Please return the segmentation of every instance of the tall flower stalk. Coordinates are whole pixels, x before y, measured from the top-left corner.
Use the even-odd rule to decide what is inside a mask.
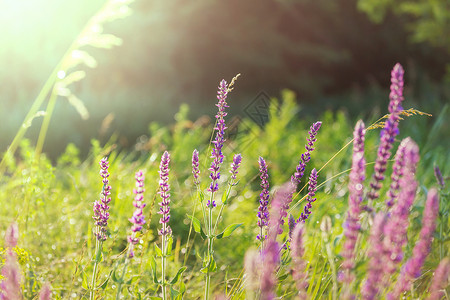
[[[390,209],[398,199],[398,195],[400,188],[400,179],[403,174],[403,170],[405,166],[405,145],[408,139],[404,139],[400,144],[398,148],[395,156],[395,160],[393,166],[393,171],[391,177],[391,181],[390,188],[387,194],[387,198],[386,203],[387,208]]]
[[[435,271],[430,289],[429,289],[431,293],[427,299],[428,300],[437,300],[441,299],[444,295],[444,290],[448,283],[450,276],[450,259],[448,258],[444,258],[439,264],[439,265]]]
[[[360,120],[355,126],[353,147],[352,168],[349,176],[350,178],[348,189],[349,189],[348,207],[347,218],[344,227],[344,234],[346,239],[343,247],[342,254],[344,261],[342,265],[343,271],[342,281],[344,282],[343,292],[344,298],[348,299],[352,298],[350,285],[354,280],[355,276],[352,272],[355,266],[355,248],[361,225],[360,224],[361,204],[364,191],[363,186],[365,178],[365,167],[364,150],[365,132],[366,132],[364,123]]]
[[[292,231],[292,242],[290,246],[291,251],[292,255],[292,272],[294,281],[295,281],[298,292],[298,299],[306,299],[307,295],[306,291],[308,286],[307,277],[307,273],[305,273],[306,263],[303,257],[305,250],[303,239],[304,231],[304,223],[298,223]]]
[[[216,115],[216,125],[214,129],[216,132],[214,141],[212,142],[214,145],[211,152],[211,157],[213,160],[209,169],[211,182],[208,188],[210,193],[210,197],[205,207],[208,209],[206,227],[207,225],[207,232],[208,244],[207,257],[208,265],[212,264],[213,258],[213,243],[214,239],[213,226],[213,210],[216,206],[214,198],[215,194],[218,190],[218,182],[220,178],[220,168],[223,162],[224,157],[222,150],[225,140],[225,134],[226,126],[224,117],[228,114],[224,111],[228,106],[226,100],[228,92],[228,85],[226,81],[222,80],[219,85],[217,95],[218,103],[215,105],[218,107],[218,111]],[[209,299],[210,295],[210,289],[211,273],[208,266],[206,273],[205,295],[205,299]]]
[[[384,269],[387,278],[394,273],[397,268],[399,263],[403,260],[403,247],[407,242],[406,237],[407,229],[409,225],[409,215],[410,209],[414,201],[417,187],[417,182],[414,177],[417,163],[419,159],[419,150],[417,145],[409,138],[404,140],[405,150],[405,165],[403,171],[403,175],[400,181],[400,188],[401,190],[398,197],[398,200],[393,207],[388,221],[385,228],[384,253],[387,263]]]
[[[170,157],[169,153],[165,151],[162,156],[159,170],[160,178],[159,184],[160,188],[159,194],[162,200],[159,204],[160,205],[160,209],[158,213],[161,214],[160,223],[162,227],[159,231],[159,235],[161,235],[162,258],[161,259],[162,264],[161,271],[162,269],[161,282],[163,298],[165,300],[167,299],[166,288],[167,284],[165,279],[166,271],[167,244],[172,233],[171,229],[168,223],[170,219],[170,195],[169,172],[169,167]]]
[[[367,196],[369,201],[368,206],[370,210],[371,203],[379,197],[379,193],[378,192],[382,186],[383,179],[384,181],[387,162],[391,155],[391,151],[395,138],[399,132],[398,127],[398,122],[400,117],[400,113],[402,109],[403,93],[404,81],[403,79],[404,71],[401,65],[398,62],[394,67],[391,73],[390,100],[389,106],[388,108],[390,113],[380,134],[380,144],[378,150],[377,157],[375,162],[374,173],[372,180],[370,184],[371,189]]]
[[[100,161],[100,175],[102,179],[103,187],[100,196],[100,200],[95,200],[93,207],[94,214],[93,218],[96,226],[94,234],[96,238],[95,255],[93,272],[90,291],[90,300],[93,300],[95,296],[97,273],[98,271],[98,264],[100,263],[102,256],[102,247],[103,243],[107,238],[107,228],[109,216],[109,204],[111,200],[110,196],[111,192],[111,187],[109,184],[109,163],[106,157]]]
[[[388,294],[388,299],[391,300],[398,299],[403,292],[409,290],[411,287],[412,281],[420,276],[422,267],[428,254],[429,254],[434,232],[436,228],[436,221],[439,211],[439,199],[437,189],[430,189],[428,195],[423,214],[422,224],[422,228],[420,232],[419,239],[413,250],[412,256],[405,264],[402,270],[392,293]]]
[[[379,213],[375,216],[373,225],[371,229],[369,241],[371,246],[368,253],[369,259],[369,263],[366,278],[361,289],[362,299],[367,300],[377,299],[376,298],[380,290],[380,284],[383,277],[384,257],[380,254],[383,250],[383,233],[386,220],[384,213]]]
[[[3,279],[0,285],[0,299],[13,300],[18,299],[22,299],[22,293],[21,286],[22,276],[20,268],[17,260],[17,256],[13,249],[17,245],[18,237],[18,228],[17,223],[13,222],[8,228],[6,232],[5,241],[5,246],[8,248],[6,252],[6,259],[5,263],[2,268],[1,273]]]
[[[261,250],[263,247],[264,241],[266,237],[265,231],[267,228],[269,220],[269,213],[268,209],[269,197],[269,190],[268,173],[266,161],[261,157],[259,157],[259,165],[261,184],[261,188],[262,190],[260,194],[260,198],[259,203],[260,203],[257,215],[258,219],[257,225],[260,227],[260,232],[257,236],[257,239],[261,241]]]
[[[295,188],[292,182],[287,182],[278,190],[276,192],[273,198],[270,215],[270,219],[266,243],[262,252],[262,261],[261,284],[260,288],[261,292],[261,299],[266,300],[270,300],[275,298],[276,273],[280,260],[280,246],[276,239],[278,235],[283,232],[283,219],[287,216],[287,212],[293,191],[294,192]]]
[[[307,220],[311,213],[312,205],[312,203],[316,201],[315,194],[316,194],[317,186],[317,179],[318,177],[317,170],[314,168],[311,172],[309,180],[308,192],[306,205],[304,206],[304,210],[301,214],[300,218],[296,221],[299,222],[303,222],[303,223]]]
[[[136,188],[132,191],[135,195],[133,205],[135,208],[133,215],[129,220],[132,224],[131,229],[131,234],[127,237],[128,243],[128,248],[122,272],[121,279],[119,280],[116,297],[117,300],[120,299],[120,295],[122,286],[126,272],[129,261],[134,257],[134,247],[139,241],[138,235],[141,231],[145,223],[145,218],[143,214],[143,208],[147,205],[143,203],[144,183],[144,175],[142,171],[138,171],[135,176],[136,184]]]

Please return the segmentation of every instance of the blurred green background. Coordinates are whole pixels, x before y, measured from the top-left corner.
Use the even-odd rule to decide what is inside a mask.
[[[412,106],[436,115],[441,111],[443,104],[450,102],[450,3],[446,0],[427,1],[323,0],[301,0],[161,1],[137,0],[129,6],[134,10],[130,16],[107,24],[104,31],[122,38],[122,45],[109,50],[84,47],[99,62],[96,68],[81,67],[88,76],[70,87],[71,91],[83,101],[91,117],[84,121],[65,98],[58,99],[43,150],[53,158],[61,153],[69,142],[75,143],[83,153],[87,153],[92,137],[104,142],[115,132],[121,147],[133,147],[142,136],[150,136],[149,123],[172,124],[181,103],[189,103],[189,119],[194,120],[205,114],[213,117],[216,88],[221,78],[229,80],[238,73],[242,74],[229,101],[232,115],[246,117],[244,109],[262,90],[272,97],[279,97],[281,89],[293,90],[302,109],[297,113],[300,118],[314,119],[327,110],[344,109],[347,117],[353,119],[359,116],[384,114],[387,101],[390,69],[399,61],[406,69],[406,109]],[[87,22],[104,4],[105,0],[1,0],[0,5],[0,62],[0,116],[2,123],[0,134],[0,151],[4,152],[24,120],[26,114],[50,74]],[[35,142],[43,118],[36,118],[26,136]]]

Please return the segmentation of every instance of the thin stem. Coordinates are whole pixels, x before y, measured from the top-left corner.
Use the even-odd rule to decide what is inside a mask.
[[[129,259],[128,260],[129,253],[127,253],[126,256],[123,268],[122,273],[120,280],[118,284],[118,288],[116,296],[116,300],[119,300],[120,298],[120,297],[122,286],[125,276]]]
[[[213,231],[213,234],[215,234],[219,220],[220,219],[223,212],[223,210],[225,205],[226,204],[222,203],[220,208],[219,213],[217,217]],[[230,182],[228,188],[226,192],[227,193],[226,195],[229,195],[232,187],[234,185],[231,183]],[[227,196],[225,200],[225,203],[228,199],[228,196]]]
[[[162,276],[161,281],[163,297],[163,300],[166,300],[166,284],[165,279],[166,261],[166,234],[162,235]],[[163,232],[166,232],[166,225],[164,222],[163,227]]]
[[[39,135],[37,143],[35,150],[35,158],[36,162],[37,162],[42,152],[43,146],[49,126],[50,120],[52,116],[56,103],[57,98],[57,94],[54,87],[52,91],[46,111]]]
[[[94,300],[96,286],[96,282],[97,276],[98,266],[100,259],[99,259],[101,256],[102,246],[103,242],[98,240],[96,237],[95,255],[94,266],[91,284],[90,293],[90,300]]]

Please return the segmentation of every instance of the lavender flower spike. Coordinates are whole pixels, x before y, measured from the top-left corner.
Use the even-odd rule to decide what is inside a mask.
[[[158,233],[163,236],[171,235],[172,231],[168,223],[170,219],[170,190],[169,179],[168,174],[169,176],[169,170],[170,154],[166,151],[162,154],[159,173],[160,175],[160,179],[159,183],[160,187],[160,191],[158,192],[162,200],[160,204],[160,211],[157,213],[162,215],[159,223],[162,224],[162,228]]]
[[[343,248],[342,254],[344,261],[342,265],[343,273],[342,281],[346,283],[345,287],[348,288],[348,284],[352,283],[354,279],[354,274],[352,274],[352,270],[355,266],[355,257],[354,253],[356,243],[360,228],[360,224],[359,219],[361,211],[361,202],[363,198],[363,185],[365,177],[365,162],[364,155],[365,127],[363,121],[359,120],[355,126],[354,135],[353,149],[352,168],[349,176],[350,180],[348,188],[349,189],[349,193],[347,218],[344,227],[344,234],[346,238]]]
[[[218,112],[216,115],[216,126],[213,130],[217,131],[215,138],[213,142],[214,146],[211,153],[211,158],[213,158],[213,161],[209,169],[210,173],[210,177],[212,181],[209,187],[208,186],[208,191],[214,194],[218,189],[218,181],[220,178],[220,167],[223,162],[224,157],[222,151],[225,140],[224,134],[227,127],[226,127],[224,118],[227,114],[224,109],[228,107],[226,100],[228,92],[228,85],[226,81],[222,80],[219,85],[219,88],[217,97],[219,101],[216,105],[218,108]],[[215,200],[208,200],[207,204],[206,206],[212,208],[216,206]]]
[[[17,245],[18,228],[16,223],[12,223],[7,230],[5,239],[5,243],[8,248],[6,252],[6,259],[5,263],[2,268],[1,273],[4,278],[0,284],[0,299],[6,299],[4,300],[15,299],[22,299],[21,283],[22,277],[19,265],[18,265],[16,253],[11,249]]]
[[[306,263],[303,257],[305,249],[303,243],[304,227],[304,223],[298,223],[295,227],[292,234],[292,242],[290,248],[292,252],[292,272],[293,278],[296,283],[298,294],[298,299],[306,299],[307,297],[306,291],[308,286],[307,277],[305,271],[306,267]]]
[[[409,224],[409,212],[415,198],[417,183],[414,177],[417,163],[419,159],[419,150],[417,145],[409,137],[404,141],[405,149],[405,165],[403,171],[403,176],[400,180],[400,186],[401,190],[397,201],[393,206],[390,218],[385,227],[385,238],[384,242],[385,248],[384,254],[386,258],[386,265],[384,269],[387,278],[397,270],[397,265],[403,260],[403,247],[406,243],[406,235]]]
[[[192,159],[192,171],[194,179],[194,183],[197,187],[200,183],[200,179],[199,160],[199,156],[198,158],[199,153],[198,150],[195,149],[193,152]]]
[[[317,184],[317,179],[318,175],[316,169],[312,169],[309,180],[308,192],[307,201],[308,202],[304,207],[304,212],[302,212],[300,217],[297,222],[305,222],[308,218],[311,213],[312,203],[316,201],[315,194],[316,194]]]
[[[280,246],[276,240],[277,235],[282,233],[283,220],[287,215],[287,208],[292,194],[294,190],[294,187],[290,181],[281,187],[276,191],[272,205],[270,219],[274,221],[269,223],[268,236],[262,252],[262,256],[263,266],[261,278],[261,299],[274,299],[275,295],[274,290],[276,283],[276,278],[275,274],[280,260]]]
[[[39,300],[51,300],[51,287],[49,283],[45,283],[42,287],[40,292],[39,295]]]
[[[379,291],[379,285],[382,280],[383,269],[384,265],[383,256],[379,254],[382,253],[383,249],[382,239],[384,224],[385,226],[385,217],[383,213],[378,213],[374,219],[374,223],[371,229],[370,238],[370,244],[371,246],[368,253],[369,259],[369,267],[367,272],[367,276],[361,290],[362,299],[369,300],[375,299]]]
[[[439,186],[443,189],[444,187],[445,189],[445,182],[441,172],[438,166],[434,166],[434,173]]]
[[[378,192],[382,186],[382,182],[385,178],[384,174],[386,170],[387,161],[391,155],[390,149],[391,150],[396,136],[398,133],[398,122],[402,108],[401,103],[403,100],[403,89],[404,83],[403,79],[404,71],[401,65],[397,63],[394,67],[391,73],[391,87],[389,109],[390,114],[385,123],[385,125],[380,134],[380,144],[378,150],[378,154],[375,163],[373,179],[370,185],[371,189],[368,195],[369,203],[379,197]]]
[[[242,161],[242,157],[241,154],[235,154],[233,158],[233,162],[232,162],[230,171],[231,175],[231,178],[233,181],[236,180],[236,176],[237,176],[240,165]]]
[[[258,220],[257,224],[260,228],[260,234],[256,235],[258,240],[264,240],[266,236],[264,232],[266,227],[268,226],[269,216],[268,208],[269,198],[269,190],[268,173],[267,166],[265,160],[261,157],[259,157],[260,174],[262,191],[260,195],[260,203],[259,210],[257,216],[258,216]]]
[[[95,221],[95,225],[97,226],[95,234],[96,238],[100,241],[105,241],[107,238],[106,234],[109,216],[109,205],[111,198],[109,197],[111,188],[108,178],[109,176],[108,170],[109,166],[109,163],[106,157],[100,161],[100,168],[101,166],[100,174],[102,178],[103,187],[102,190],[100,200],[95,201],[93,206],[94,214],[93,218]]]
[[[144,187],[144,175],[142,171],[138,171],[135,176],[136,182],[136,188],[132,191],[136,195],[134,199],[133,206],[136,208],[131,219],[130,217],[129,221],[133,224],[131,228],[132,233],[128,237],[129,247],[128,254],[130,258],[134,257],[134,247],[140,240],[136,237],[137,233],[141,231],[145,223],[145,218],[143,214],[143,208],[147,205],[143,201],[143,194],[145,190]]]
[[[387,193],[387,197],[386,204],[388,208],[392,207],[397,199],[400,187],[400,179],[402,175],[403,169],[405,165],[405,145],[408,139],[404,139],[400,144],[398,148],[395,156],[395,160],[393,166],[393,171],[391,177],[391,183],[389,191]]]
[[[400,295],[411,288],[412,281],[420,276],[420,271],[430,250],[434,232],[436,228],[436,221],[439,211],[439,199],[437,190],[433,188],[429,190],[423,214],[422,224],[422,228],[420,233],[419,240],[416,244],[413,250],[412,256],[406,263],[402,271],[395,287],[392,293],[387,295],[389,300],[399,299]]]
[[[309,138],[307,138],[307,143],[305,146],[306,152],[301,155],[301,158],[294,174],[291,178],[292,183],[296,185],[298,185],[300,182],[304,174],[307,163],[310,161],[311,152],[314,150],[313,146],[317,139],[316,138],[317,133],[321,126],[322,122],[318,121],[318,122],[312,124],[308,133],[309,133]]]
[[[441,299],[444,295],[444,290],[448,284],[449,279],[450,275],[450,259],[448,258],[444,258],[440,263],[435,272],[434,271],[434,275],[430,289],[429,289],[431,293],[427,300],[437,300]]]

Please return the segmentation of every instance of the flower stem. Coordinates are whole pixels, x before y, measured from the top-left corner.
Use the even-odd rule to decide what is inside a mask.
[[[120,280],[118,284],[118,287],[116,296],[116,300],[119,300],[120,298],[121,291],[123,282],[125,277],[126,272],[128,263],[129,262],[128,255],[129,255],[127,252],[123,268],[122,273]]]
[[[98,263],[99,265],[101,255],[102,247],[103,242],[96,239],[95,254],[94,266],[91,284],[90,293],[90,300],[94,300],[96,285],[96,281],[98,269]]]

